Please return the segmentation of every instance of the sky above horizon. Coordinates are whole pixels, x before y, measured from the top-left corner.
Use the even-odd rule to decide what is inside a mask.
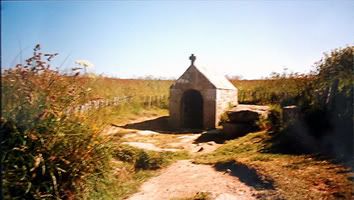
[[[40,42],[44,53],[59,53],[53,64],[63,69],[75,67],[75,60],[87,60],[95,65],[90,71],[109,76],[125,78],[133,78],[151,75],[156,77],[177,78],[190,66],[189,56],[193,52],[196,56],[195,66],[202,66],[226,75],[239,75],[246,79],[254,79],[268,76],[272,72],[282,72],[285,67],[291,72],[309,72],[315,62],[321,59],[324,53],[336,48],[354,44],[354,1],[262,1],[257,1],[69,1],[33,1],[1,2],[1,68],[11,67],[31,56],[33,47]]]

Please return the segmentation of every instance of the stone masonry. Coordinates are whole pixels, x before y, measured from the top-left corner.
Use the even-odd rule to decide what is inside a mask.
[[[207,129],[215,128],[218,124],[221,114],[232,106],[236,106],[238,103],[237,94],[237,90],[224,76],[220,76],[205,69],[194,65],[195,57],[193,54],[190,58],[192,62],[190,66],[183,74],[170,88],[170,101],[169,103],[170,119],[169,123],[172,128],[195,128],[197,127],[187,127],[194,122],[188,122],[192,120],[195,121],[202,120],[202,127],[197,128]]]

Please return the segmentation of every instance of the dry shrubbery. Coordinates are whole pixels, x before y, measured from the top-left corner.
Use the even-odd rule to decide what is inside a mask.
[[[350,160],[353,153],[353,112],[354,68],[354,46],[347,47],[333,50],[330,54],[325,54],[324,58],[315,64],[316,68],[308,82],[304,85],[300,94],[294,101],[299,108],[300,113],[299,117],[289,124],[285,124],[281,125],[283,129],[276,137],[276,149],[285,152],[301,153],[305,152],[316,153],[320,152],[334,157],[338,159]]]
[[[63,74],[49,65],[50,60],[57,54],[42,54],[39,45],[34,50],[33,56],[27,60],[26,65],[20,65],[3,71],[2,78],[2,113],[0,133],[0,154],[2,167],[3,193],[5,199],[77,199],[116,198],[117,194],[125,196],[137,188],[138,184],[148,173],[145,169],[155,169],[169,162],[180,155],[168,154],[161,155],[139,151],[139,155],[133,163],[123,160],[123,166],[136,166],[137,170],[129,171],[131,179],[128,185],[111,171],[116,167],[112,159],[113,151],[119,151],[114,148],[113,141],[99,134],[105,125],[131,117],[133,113],[140,113],[146,106],[143,100],[145,96],[167,96],[169,87],[172,81],[158,80],[135,80],[117,79],[100,76],[94,76],[80,75],[75,68],[70,74]],[[135,96],[129,102],[118,105],[106,107],[81,113],[72,111],[79,106],[96,99],[110,99],[118,96]],[[165,102],[148,107],[154,109],[158,107],[167,108],[167,97]]]
[[[37,45],[31,58],[27,60],[27,65],[20,65],[4,71],[2,75],[2,113],[0,134],[1,140],[1,155],[3,190],[4,199],[28,199],[57,198],[70,199],[77,196],[84,188],[85,180],[94,174],[102,174],[109,164],[110,149],[107,144],[102,142],[103,138],[98,134],[99,130],[85,122],[84,117],[64,112],[70,108],[80,104],[86,100],[88,91],[82,87],[85,83],[77,77],[78,73],[71,75],[60,74],[57,70],[53,70],[48,63],[54,55],[40,53],[40,45]]]

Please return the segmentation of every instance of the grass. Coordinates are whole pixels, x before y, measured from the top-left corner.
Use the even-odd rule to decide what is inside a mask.
[[[97,76],[91,77],[86,76],[81,78],[85,80],[85,87],[91,89],[91,98],[100,98],[109,99],[118,96],[146,96],[163,95],[168,96],[169,88],[173,81],[169,80],[158,80],[136,79],[128,79],[110,78],[101,76]]]
[[[104,200],[115,199],[123,199],[134,193],[138,191],[140,185],[148,179],[157,174],[157,171],[151,170],[142,170],[136,171],[133,165],[129,163],[115,160],[113,162],[113,168],[108,177],[101,177],[100,179],[94,178],[89,181],[90,185],[96,189],[88,195],[88,199],[100,199]]]
[[[144,107],[140,105],[132,104],[126,104],[115,106],[105,107],[100,109],[91,111],[85,114],[90,121],[98,126],[110,125],[114,124],[115,125],[124,125],[130,122],[138,119],[142,119],[142,115],[145,118],[158,117],[156,116],[166,115],[168,112],[168,110],[156,107],[149,108],[149,109]]]
[[[113,161],[114,167],[111,173],[113,176],[100,179],[105,181],[100,184],[101,187],[97,187],[97,191],[91,194],[90,199],[124,199],[136,192],[137,192],[142,183],[143,183],[150,178],[159,174],[159,169],[163,168],[177,160],[189,158],[189,154],[185,151],[175,152],[156,152],[139,149],[126,145],[121,145],[115,149]]]
[[[304,76],[299,74],[288,74],[285,73],[281,74],[274,74],[269,78],[257,80],[231,80],[232,84],[234,84],[238,89],[238,98],[240,103],[247,104],[272,104],[276,103],[289,104],[294,104],[298,94],[299,96],[310,79],[310,78]]]
[[[209,200],[213,199],[211,197],[211,193],[207,192],[198,192],[194,195],[189,197],[175,198],[170,199],[172,200]]]
[[[239,94],[238,97],[240,103],[249,104],[256,104],[273,103],[283,101],[287,104],[290,104],[294,102],[286,102],[290,99],[295,97],[300,94],[310,78],[300,74],[290,74],[284,73],[282,74],[274,74],[269,78],[257,80],[230,80],[238,89]],[[100,99],[98,98],[109,99],[119,96],[134,96],[138,97],[149,96],[154,96],[158,95],[163,96],[169,96],[169,88],[174,81],[175,80],[159,80],[137,79],[129,79],[111,78],[100,76],[85,76],[81,78],[85,83],[84,87],[91,90],[90,94],[88,95],[90,99]]]
[[[218,165],[221,163],[233,162],[239,165],[244,165],[248,168],[257,172],[259,176],[272,182],[275,190],[264,190],[260,191],[259,198],[271,198],[300,199],[350,199],[352,194],[352,183],[349,178],[351,172],[350,169],[337,164],[332,163],[327,160],[323,160],[313,155],[294,155],[270,153],[262,153],[263,150],[269,147],[267,141],[270,137],[266,132],[262,131],[249,134],[243,137],[229,141],[224,145],[218,148],[215,152],[194,158],[196,163]]]
[[[74,107],[87,100],[87,91],[77,74],[71,76],[62,74],[50,66],[49,59],[43,58],[55,56],[40,52],[40,45],[36,45],[33,56],[26,60],[26,64],[4,70],[1,79],[1,98],[2,116],[0,122],[0,152],[2,171],[3,194],[5,199],[40,199],[44,198],[59,199],[70,199],[77,197],[84,196],[91,188],[86,187],[88,179],[93,176],[102,177],[109,168],[110,150],[110,142],[100,134],[100,125],[96,123],[85,123],[91,120],[89,116],[82,116],[66,113],[66,109]]]
[[[136,169],[140,170],[141,169],[145,170],[148,169],[158,169],[166,166],[177,160],[190,158],[188,152],[184,151],[179,151],[173,152],[165,151],[161,152],[149,151],[140,149],[127,145],[121,145],[116,148],[116,149],[114,153],[114,158],[123,162],[125,162],[130,163],[134,165]]]

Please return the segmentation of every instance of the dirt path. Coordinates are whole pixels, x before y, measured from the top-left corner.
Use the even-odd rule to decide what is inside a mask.
[[[132,195],[127,199],[134,200],[164,200],[173,199],[190,198],[201,192],[206,193],[213,199],[222,200],[245,199],[255,199],[254,195],[257,193],[254,190],[243,183],[236,177],[231,175],[227,172],[216,171],[213,166],[207,165],[194,164],[189,160],[180,160],[166,168],[161,170],[159,175],[150,179],[142,185],[138,193]],[[173,151],[186,150],[193,156],[200,154],[212,152],[221,145],[211,141],[197,141],[201,137],[203,133],[172,133],[149,130],[149,124],[144,124],[145,122],[136,121],[139,126],[127,125],[128,128],[116,127],[114,131],[118,130],[128,132],[124,137],[126,144],[142,149],[158,151]],[[154,122],[154,119],[147,120],[155,126],[161,122]],[[145,128],[139,128],[142,123]]]
[[[229,200],[238,199],[254,199],[252,190],[247,186],[242,183],[236,178],[225,173],[216,171],[212,166],[206,165],[199,165],[191,163],[189,160],[180,160],[170,166],[164,170],[162,172],[159,176],[153,178],[143,184],[139,192],[127,199],[132,200],[146,200],[150,199],[155,200],[164,200],[176,198],[192,197],[199,192],[209,192],[211,198],[220,200],[225,199]]]

